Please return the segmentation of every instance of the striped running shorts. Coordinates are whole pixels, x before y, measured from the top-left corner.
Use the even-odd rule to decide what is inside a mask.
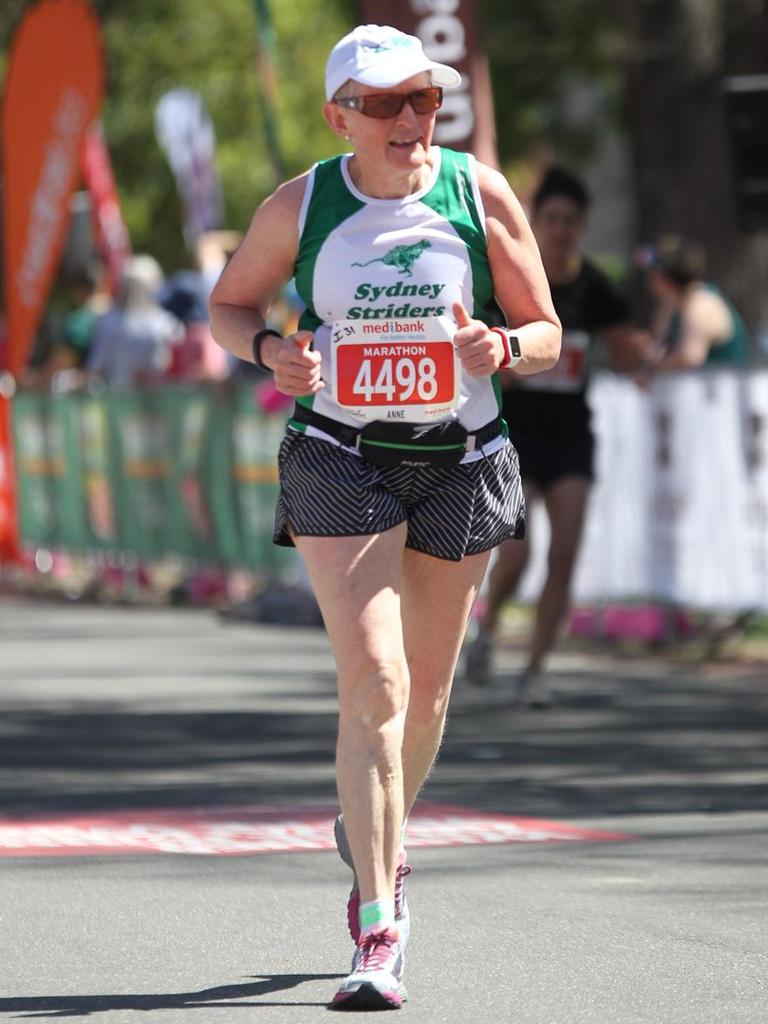
[[[450,468],[378,467],[336,443],[288,429],[278,455],[280,485],[273,539],[278,546],[293,546],[288,527],[298,536],[363,536],[382,532],[408,521],[407,547],[432,556],[453,561],[494,548],[508,538],[521,539],[525,533],[525,510],[516,449],[509,443],[489,456]]]

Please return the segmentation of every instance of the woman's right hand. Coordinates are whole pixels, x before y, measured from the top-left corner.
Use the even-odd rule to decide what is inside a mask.
[[[275,388],[282,393],[296,398],[314,394],[325,386],[321,376],[321,357],[319,353],[310,349],[313,338],[312,331],[300,331],[281,339],[274,336],[267,336],[262,343],[261,357],[263,362],[273,370]]]

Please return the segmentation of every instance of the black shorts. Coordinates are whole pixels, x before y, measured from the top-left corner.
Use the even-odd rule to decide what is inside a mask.
[[[539,490],[544,491],[563,478],[570,476],[582,477],[592,481],[594,477],[594,455],[595,443],[593,434],[589,431],[581,431],[573,436],[551,437],[533,436],[518,432],[510,434],[510,439],[519,453],[521,478],[535,485]]]
[[[287,530],[288,523],[296,536],[362,536],[383,532],[403,522],[408,522],[407,547],[441,559],[459,561],[465,556],[492,549],[508,538],[523,538],[525,529],[525,510],[517,456],[511,444],[486,457],[450,468],[378,467],[334,443],[289,430],[279,450],[280,492],[277,505],[273,541],[280,546],[293,546]]]

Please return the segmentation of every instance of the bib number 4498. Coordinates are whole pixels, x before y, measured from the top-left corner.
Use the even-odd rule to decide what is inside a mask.
[[[405,322],[394,320],[379,322],[352,320],[334,320],[331,331],[330,374],[332,400],[360,421],[397,420],[413,422],[432,422],[452,415],[458,407],[461,396],[461,364],[453,343],[456,325],[445,316]]]
[[[385,404],[406,404],[415,396],[419,402],[432,402],[438,393],[437,368],[435,360],[426,356],[415,361],[411,356],[395,359],[385,359],[375,372],[372,358],[363,358],[352,387],[353,394],[360,400],[367,404],[372,403],[379,399]]]
[[[337,399],[342,405],[364,407],[417,406],[452,401],[455,388],[454,353],[452,341],[413,343],[395,341],[379,345],[339,344],[336,350],[337,384]]]

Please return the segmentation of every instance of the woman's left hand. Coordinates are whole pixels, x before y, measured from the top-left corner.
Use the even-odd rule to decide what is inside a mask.
[[[464,371],[470,376],[478,378],[492,375],[499,367],[505,356],[503,341],[497,333],[489,329],[487,325],[481,321],[471,318],[463,305],[458,302],[453,304],[453,312],[458,328],[454,337],[454,342]]]

